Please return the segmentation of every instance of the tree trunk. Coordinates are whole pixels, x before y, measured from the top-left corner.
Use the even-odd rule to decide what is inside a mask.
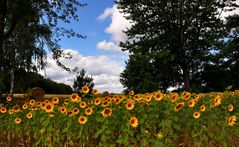
[[[183,77],[184,85],[184,89],[185,91],[189,91],[190,87],[189,75],[189,71],[188,68],[185,67],[181,70],[183,70]]]
[[[6,9],[6,0],[1,0],[0,3],[0,70],[2,70],[3,62],[3,50],[4,34],[4,27],[5,23]]]
[[[14,69],[11,69],[10,74],[10,94],[12,98],[13,96],[14,89],[15,77],[15,73]]]

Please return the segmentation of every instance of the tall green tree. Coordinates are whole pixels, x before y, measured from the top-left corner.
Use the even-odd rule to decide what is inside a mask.
[[[152,54],[160,56],[161,54],[166,52],[170,56],[166,56],[170,62],[174,63],[172,70],[177,70],[178,74],[180,75],[176,81],[183,80],[183,85],[185,90],[190,90],[190,81],[195,75],[199,71],[203,70],[204,66],[204,63],[207,63],[207,56],[211,54],[212,49],[223,44],[220,40],[225,34],[226,29],[222,21],[221,13],[226,10],[230,11],[237,7],[235,0],[226,0],[222,1],[216,0],[175,0],[171,1],[167,0],[121,0],[117,1],[118,7],[125,14],[126,18],[132,22],[132,27],[125,31],[125,32],[128,37],[128,40],[119,44],[124,50],[128,50],[133,54]],[[159,62],[155,62],[155,64],[160,64]]]
[[[12,0],[1,0],[0,3],[0,72],[10,74],[12,75],[12,79],[14,79],[14,71],[17,68],[23,68],[27,70],[33,70],[40,69],[45,67],[46,47],[48,48],[56,62],[60,66],[67,70],[71,70],[64,66],[59,60],[60,57],[64,57],[63,51],[58,43],[60,37],[65,35],[69,37],[75,36],[81,38],[85,37],[77,33],[71,29],[67,29],[59,25],[59,22],[69,23],[72,21],[78,21],[78,15],[77,13],[80,7],[87,5],[81,3],[76,0],[36,0],[32,1]],[[14,80],[11,81],[14,83]]]
[[[83,68],[79,73],[78,71],[78,76],[77,74],[76,79],[74,79],[73,87],[75,92],[79,93],[77,94],[82,94],[82,87],[86,85],[89,87],[90,91],[91,92],[92,92],[94,85],[93,78],[87,75],[86,76],[86,72]]]

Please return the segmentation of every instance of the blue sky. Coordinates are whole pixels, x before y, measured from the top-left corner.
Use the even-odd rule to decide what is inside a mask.
[[[62,59],[61,62],[72,69],[76,67],[80,69],[84,68],[86,70],[87,74],[93,77],[95,85],[95,88],[99,89],[101,92],[106,91],[112,92],[119,93],[123,90],[123,86],[119,83],[119,77],[120,73],[124,70],[125,66],[125,62],[128,58],[128,53],[122,52],[118,46],[118,43],[127,39],[126,35],[122,32],[126,27],[130,27],[130,23],[123,18],[123,14],[119,13],[119,11],[115,5],[113,0],[81,0],[82,3],[87,3],[87,6],[80,8],[77,13],[79,16],[79,21],[73,21],[69,24],[59,23],[59,25],[72,29],[78,33],[82,35],[87,36],[86,39],[62,37],[59,43],[66,52],[70,52],[73,56],[71,60]],[[72,72],[70,73],[65,71],[56,65],[49,53],[48,58],[48,66],[45,70],[46,76],[57,82],[64,83],[72,86],[75,78],[77,74]]]
[[[110,22],[110,18],[103,21],[98,20],[97,17],[101,15],[107,7],[112,7],[114,4],[113,0],[85,0],[80,2],[85,3],[87,3],[87,6],[80,8],[78,13],[80,18],[78,22],[74,21],[69,24],[65,25],[66,24],[60,24],[68,27],[73,29],[77,32],[83,35],[84,35],[88,37],[85,39],[73,38],[69,38],[65,37],[60,43],[63,49],[64,48],[73,48],[79,50],[81,54],[86,55],[101,55],[100,51],[96,50],[96,44],[103,39],[107,39],[108,40],[110,39],[110,35],[104,32],[104,30]]]

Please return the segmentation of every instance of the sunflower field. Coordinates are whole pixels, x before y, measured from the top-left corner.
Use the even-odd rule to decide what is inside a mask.
[[[50,99],[24,99],[8,97],[6,102],[0,105],[0,146],[95,146],[103,146],[107,147],[112,146],[199,146],[237,146],[239,143],[239,124],[237,118],[239,115],[239,90],[231,91],[228,89],[223,93],[219,92],[203,93],[194,93],[186,92],[178,93],[174,92],[168,93],[164,93],[157,91],[152,93],[136,94],[131,90],[128,95],[102,95],[98,94],[98,90],[93,90],[92,95],[86,86],[81,89],[85,93],[81,95],[74,93],[69,97],[63,98],[54,97]]]

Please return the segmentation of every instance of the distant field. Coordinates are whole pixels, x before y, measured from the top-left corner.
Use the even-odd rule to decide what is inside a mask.
[[[63,98],[71,96],[69,95],[71,94],[66,95],[68,94],[45,94],[45,96],[43,97],[47,98],[51,98],[57,96],[59,98]],[[20,98],[26,96],[27,96],[27,94],[17,93],[12,96],[15,98]]]

